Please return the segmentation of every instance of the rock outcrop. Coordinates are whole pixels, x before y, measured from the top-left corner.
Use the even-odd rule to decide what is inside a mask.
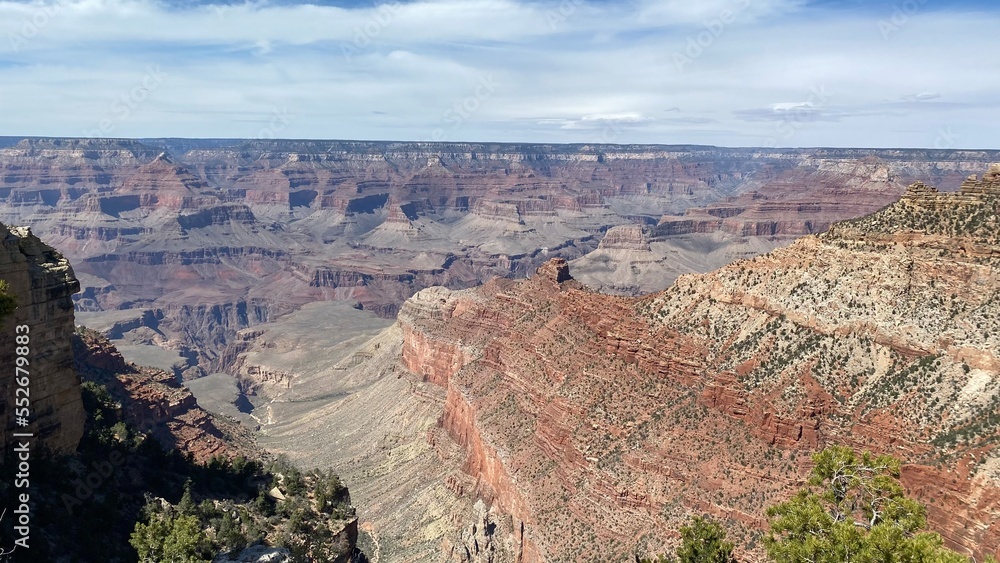
[[[945,210],[956,205],[980,205],[987,204],[991,198],[1000,197],[1000,164],[994,164],[981,180],[977,175],[973,175],[962,182],[958,193],[941,192],[936,188],[920,181],[908,186],[902,201],[913,207],[938,210]]]
[[[623,250],[646,251],[650,250],[649,242],[644,233],[641,225],[620,225],[609,229],[598,246],[598,250]]]
[[[460,543],[452,547],[448,555],[452,561],[464,563],[515,563],[518,559],[518,551],[511,541],[505,541],[500,533],[501,527],[496,520],[504,517],[489,509],[482,500],[477,500],[473,507],[474,517],[473,522],[467,525],[462,534]]]
[[[502,508],[523,531],[523,561],[570,561],[585,556],[617,561],[657,552],[677,541],[676,530],[690,514],[709,514],[728,523],[742,558],[760,561],[759,534],[766,525],[765,508],[791,495],[808,473],[809,453],[834,442],[894,455],[904,460],[902,479],[909,492],[926,505],[931,528],[941,533],[950,547],[975,556],[1000,553],[1000,431],[995,422],[1000,410],[1000,315],[999,198],[988,190],[935,196],[935,203],[915,209],[913,198],[926,190],[916,185],[903,200],[869,216],[835,225],[827,234],[806,237],[786,248],[703,275],[682,276],[668,291],[641,299],[600,296],[570,278],[563,263],[552,261],[526,282],[495,280],[471,291],[426,290],[404,307],[402,363],[418,373],[432,365],[433,378],[447,393],[441,425],[466,452],[464,468],[476,481],[476,494]]]
[[[75,451],[83,432],[85,415],[81,399],[80,382],[73,365],[73,356],[69,341],[74,330],[73,294],[79,291],[80,286],[68,261],[25,228],[0,225],[0,280],[7,281],[9,292],[17,299],[17,309],[0,324],[0,365],[5,366],[1,379],[0,416],[4,430],[0,445],[7,445],[13,432],[32,432],[41,445],[55,452],[68,453]],[[27,427],[17,423],[17,398],[28,399],[30,413]],[[18,356],[28,359],[21,372],[14,373]],[[26,377],[29,383],[25,388],[17,381]]]
[[[205,463],[217,456],[232,458],[240,455],[254,460],[261,455],[248,431],[234,423],[216,418],[202,409],[188,389],[180,385],[173,374],[154,368],[139,366],[127,362],[111,343],[95,331],[81,329],[69,337],[64,344],[68,349],[71,341],[75,357],[75,368],[85,380],[94,381],[104,386],[121,405],[124,418],[129,424],[158,440],[164,448],[176,450],[193,458],[197,463]]]

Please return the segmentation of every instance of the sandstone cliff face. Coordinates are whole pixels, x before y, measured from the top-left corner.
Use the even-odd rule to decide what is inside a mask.
[[[71,296],[79,290],[79,285],[67,260],[36,238],[28,228],[0,226],[0,278],[9,284],[9,290],[17,299],[18,309],[0,325],[0,364],[6,366],[2,378],[4,396],[0,398],[0,419],[3,423],[4,433],[0,443],[5,446],[11,438],[11,433],[21,431],[33,432],[41,444],[54,451],[65,453],[75,451],[83,432],[85,416],[81,399],[80,382],[73,366],[73,356],[69,343],[74,327],[73,303]],[[28,326],[28,361],[31,425],[25,429],[15,425],[15,368],[16,348],[21,345],[15,337],[24,333],[15,329],[20,325]]]
[[[609,229],[599,244],[598,249],[603,250],[625,250],[648,251],[650,250],[649,242],[640,225],[622,225]]]
[[[460,341],[449,341],[437,334],[429,333],[424,327],[412,320],[419,319],[437,323],[446,322],[456,314],[457,300],[453,292],[441,287],[433,287],[419,292],[406,302],[399,315],[404,333],[404,349],[402,353],[402,364],[412,372],[418,374],[426,381],[445,387],[451,375],[466,365],[472,358],[464,351]]]
[[[494,281],[474,290],[422,292],[400,320],[404,332],[403,363],[416,371],[431,369],[448,393],[441,424],[466,451],[465,469],[477,480],[479,494],[501,506],[524,531],[523,561],[623,560],[656,551],[676,541],[675,531],[690,513],[708,513],[727,522],[749,560],[762,557],[754,542],[765,525],[764,508],[790,495],[808,472],[808,453],[829,443],[844,443],[902,457],[904,485],[929,508],[930,525],[955,549],[977,555],[1000,552],[1000,455],[996,417],[1000,411],[1000,323],[1000,272],[995,235],[1000,208],[989,189],[980,189],[970,204],[968,191],[921,205],[913,195],[874,215],[835,226],[827,235],[807,237],[789,247],[700,276],[684,276],[667,291],[641,300],[596,295],[566,277],[565,264],[553,261],[524,283]],[[456,345],[462,348],[463,360],[454,361]]]

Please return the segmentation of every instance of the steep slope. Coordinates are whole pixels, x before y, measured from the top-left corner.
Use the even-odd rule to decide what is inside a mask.
[[[398,363],[402,335],[395,325],[358,347],[357,352],[329,363],[315,383],[326,382],[325,388],[301,395],[294,401],[279,400],[268,404],[269,423],[262,426],[260,444],[277,453],[283,453],[307,467],[332,468],[350,485],[362,531],[360,544],[373,561],[390,562],[463,561],[462,533],[476,524],[482,529],[482,516],[475,513],[475,480],[461,470],[464,453],[437,424],[445,402],[445,392],[438,386],[413,380]],[[514,544],[509,517],[502,517],[493,535],[500,544]],[[319,350],[324,346],[323,333],[315,333],[313,342]]]
[[[261,424],[259,444],[307,468],[332,469],[350,486],[352,499],[358,507],[360,544],[373,562],[415,562],[441,559],[499,563],[514,560],[500,558],[498,553],[512,554],[514,541],[509,518],[476,503],[474,480],[460,469],[464,454],[437,423],[446,395],[440,386],[413,380],[399,364],[402,334],[398,326],[337,303],[313,303],[292,314],[283,322],[265,324],[242,333],[246,346],[234,361],[243,387],[257,407],[251,413]]]
[[[761,257],[737,262],[710,274],[682,276],[668,291],[640,300],[594,294],[572,279],[565,262],[551,261],[525,282],[495,280],[477,289],[455,292],[436,287],[419,293],[401,310],[403,364],[421,377],[446,389],[443,428],[466,450],[465,470],[477,480],[477,493],[511,514],[525,561],[617,561],[658,550],[676,540],[675,531],[689,513],[709,513],[724,520],[740,541],[739,553],[757,561],[764,508],[788,495],[807,473],[808,453],[827,443],[844,443],[904,458],[903,484],[927,506],[932,528],[942,533],[950,546],[977,555],[1000,552],[1000,366],[995,352],[1000,348],[1000,249],[996,237],[1000,207],[1000,168],[994,167],[983,179],[969,178],[958,194],[939,193],[916,183],[898,203]]]
[[[256,447],[254,438],[248,430],[233,422],[215,417],[202,409],[191,392],[179,384],[172,373],[128,363],[110,342],[96,332],[80,327],[71,339],[75,368],[84,380],[99,383],[121,404],[123,420],[137,429],[156,438],[164,447],[190,456],[196,463],[207,463],[214,457],[232,458],[243,456],[249,459],[260,459],[265,455]]]

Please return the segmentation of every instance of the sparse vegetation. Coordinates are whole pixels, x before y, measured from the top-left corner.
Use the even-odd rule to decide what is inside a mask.
[[[2,326],[4,320],[12,314],[17,307],[17,297],[10,292],[9,285],[6,280],[0,280],[0,326]]]
[[[654,558],[649,557],[640,559],[640,563],[736,563],[733,557],[734,543],[727,540],[725,529],[718,523],[706,517],[698,516],[693,516],[687,524],[680,527],[681,543],[676,552],[676,556],[671,556],[664,554],[659,555]]]
[[[200,495],[193,494],[191,483],[187,483],[179,502],[175,505],[158,498],[148,497],[141,521],[137,522],[130,541],[142,558],[159,561],[173,550],[181,561],[198,561],[224,551],[234,555],[249,545],[260,543],[287,548],[296,562],[329,561],[343,557],[350,549],[344,526],[355,515],[346,489],[334,473],[315,470],[304,474],[284,458],[279,456],[263,473],[258,469],[252,474],[260,483],[258,494],[252,499],[217,498],[209,491]]]
[[[123,417],[123,408],[103,386],[89,381],[82,384],[83,403],[88,417],[78,454],[68,456],[40,455],[32,458],[32,560],[52,562],[209,561],[219,552],[235,551],[260,542],[289,547],[297,561],[332,561],[336,549],[347,548],[336,540],[337,523],[354,517],[346,489],[335,474],[315,471],[302,476],[304,494],[279,503],[267,497],[266,491],[280,484],[283,475],[298,472],[283,458],[265,465],[242,457],[227,459],[217,457],[200,464],[174,450],[166,450],[150,436],[128,424]],[[14,506],[12,480],[0,480],[0,505]],[[8,458],[4,467],[17,467]],[[11,543],[5,535],[0,537],[6,546]]]
[[[844,235],[854,230],[875,234],[889,234],[907,232],[969,238],[982,244],[995,245],[1000,243],[1000,198],[987,196],[976,202],[955,200],[953,194],[938,194],[939,202],[932,203],[904,201],[893,204],[873,214],[836,224],[826,233],[820,236],[832,242],[856,242],[853,237]],[[941,256],[954,258],[952,248],[940,248]],[[865,241],[867,245],[878,247],[877,242]]]
[[[926,523],[925,508],[917,502],[906,497],[898,480],[900,462],[889,456],[874,456],[866,452],[859,455],[847,447],[831,446],[812,456],[815,464],[809,483],[810,488],[803,489],[793,499],[767,509],[771,532],[764,541],[768,556],[777,563],[841,563],[847,561],[890,563],[922,561],[940,563],[967,563],[967,558],[943,548],[940,535],[924,530]]]

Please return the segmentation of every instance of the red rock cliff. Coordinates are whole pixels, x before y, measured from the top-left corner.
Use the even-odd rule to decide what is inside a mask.
[[[838,225],[830,234],[801,240],[790,247],[701,276],[684,276],[668,291],[640,300],[592,294],[570,278],[563,262],[550,262],[529,280],[518,283],[498,281],[467,291],[429,290],[404,310],[404,364],[449,389],[442,425],[468,451],[466,470],[481,482],[480,492],[524,524],[524,561],[572,561],[588,555],[617,561],[662,550],[676,541],[676,530],[692,512],[726,519],[745,559],[763,558],[753,540],[766,525],[763,509],[791,495],[808,473],[808,454],[832,442],[888,453],[904,459],[903,485],[929,508],[929,523],[953,549],[979,556],[1000,551],[1000,455],[997,428],[989,422],[1000,404],[1000,324],[995,312],[1000,291],[996,200],[982,193],[974,205],[958,201],[915,210],[906,200],[863,220]]]

